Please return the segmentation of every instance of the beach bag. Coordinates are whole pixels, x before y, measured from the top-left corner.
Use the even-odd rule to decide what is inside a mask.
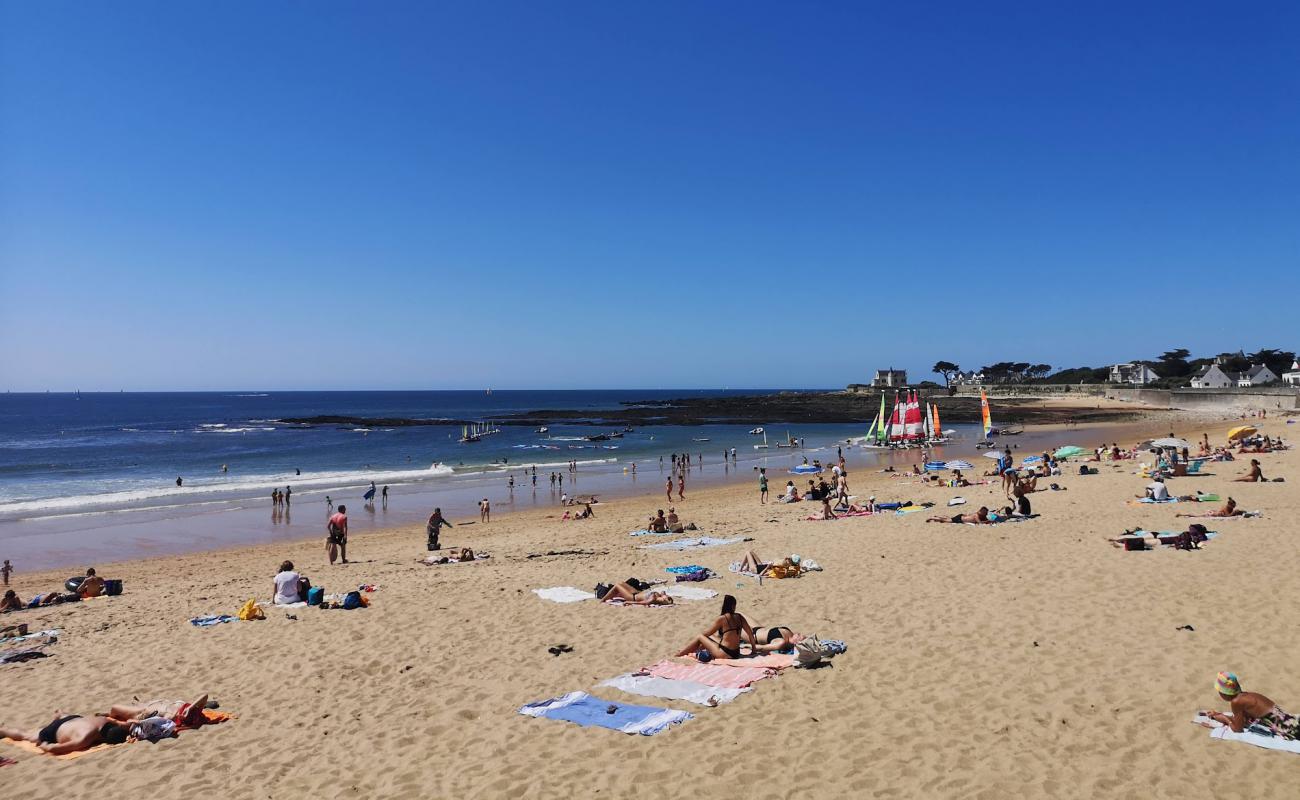
[[[323,600],[324,594],[323,587],[313,587],[307,591],[306,599],[307,605],[319,606]]]
[[[237,616],[239,620],[262,620],[266,619],[264,610],[256,603],[255,599],[250,598],[237,612]]]
[[[123,585],[121,580],[113,579],[109,580],[105,580],[105,594],[108,596],[117,596],[122,595]]]
[[[162,717],[148,717],[131,726],[131,733],[135,738],[155,742],[162,739],[176,736],[177,726],[173,720]]]
[[[815,634],[795,644],[795,660],[796,666],[807,666],[822,662],[824,650],[820,641]]]
[[[346,610],[350,610],[358,608],[363,605],[360,593],[356,591],[351,591],[346,594],[341,607]]]
[[[1139,538],[1126,538],[1124,541],[1124,547],[1125,551],[1142,551],[1148,549],[1145,539]]]

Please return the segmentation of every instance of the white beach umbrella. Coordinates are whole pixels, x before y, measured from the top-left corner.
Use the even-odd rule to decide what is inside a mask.
[[[1003,452],[996,450],[991,450],[982,454],[984,457],[992,459],[998,459],[1003,457]]]
[[[963,460],[955,460],[953,461],[948,461],[945,465],[946,468],[950,470],[966,470],[973,469],[975,465]]]
[[[1177,438],[1161,438],[1151,442],[1152,446],[1163,448],[1176,448],[1174,449],[1190,448],[1191,444],[1185,440]]]

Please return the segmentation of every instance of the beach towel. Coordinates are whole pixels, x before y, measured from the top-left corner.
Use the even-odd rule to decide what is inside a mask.
[[[47,658],[50,655],[44,652],[46,645],[41,644],[29,647],[12,649],[0,652],[0,664],[19,663],[25,662],[31,660]]]
[[[606,701],[583,692],[577,691],[551,699],[525,705],[519,709],[519,713],[528,716],[566,721],[585,727],[601,727],[629,734],[653,735],[694,717],[688,712],[659,707],[624,704]]]
[[[1240,733],[1233,732],[1230,727],[1199,714],[1191,721],[1196,724],[1213,726],[1209,732],[1211,738],[1244,743],[1267,749],[1284,751],[1294,753],[1300,753],[1300,741],[1289,740],[1271,735],[1263,726],[1252,726]]]
[[[686,586],[679,584],[673,584],[655,590],[662,591],[676,600],[685,600],[690,601],[711,599],[717,596],[718,592],[714,590],[691,586]]]
[[[701,705],[715,705],[730,702],[741,694],[752,691],[748,688],[721,688],[690,681],[678,680],[636,673],[627,673],[602,682],[598,686],[615,688],[630,694],[676,700],[683,700]]]
[[[21,741],[4,738],[0,738],[0,742],[8,744],[24,752],[41,755],[64,760],[71,760],[105,750],[127,746],[130,742],[112,745],[106,744],[101,744],[86,750],[57,755],[47,753],[34,743],[27,741]]]
[[[770,677],[775,674],[774,670],[749,664],[725,666],[716,660],[708,663],[693,662],[685,664],[665,659],[640,671],[653,676],[694,682],[714,687],[739,689],[748,687],[757,681]],[[748,662],[749,658],[736,661]]]
[[[26,634],[0,638],[0,645],[5,644],[10,644],[34,639],[56,637],[61,634],[61,629],[49,629],[41,631],[28,633]]]
[[[1129,501],[1128,505],[1149,504],[1157,504],[1176,503],[1180,500],[1176,497],[1170,497],[1162,500],[1157,500],[1150,498],[1143,498]]]
[[[443,556],[431,555],[416,561],[427,566],[456,564],[463,563],[473,563],[491,558],[491,554],[486,552],[477,552],[474,559],[462,562],[460,559],[449,558],[445,561],[442,560]],[[460,523],[464,525],[469,523]]]
[[[695,565],[674,566],[666,567],[665,571],[676,574],[687,574],[703,570],[707,571],[707,568],[699,565]]]
[[[53,758],[65,760],[70,760],[106,750],[127,746],[138,740],[132,739],[120,744],[101,744],[86,750],[56,755],[47,753],[34,743],[26,741],[21,741],[4,738],[0,738],[0,742],[4,742],[26,752],[43,755]],[[234,718],[233,714],[208,709],[202,711],[205,720],[203,724],[217,724]],[[194,730],[193,726],[177,726],[177,731]]]
[[[229,615],[207,615],[202,617],[190,618],[189,623],[197,627],[208,627],[230,622],[236,621],[236,617]]]
[[[669,535],[673,533],[673,531],[666,530],[660,532],[652,531],[648,529],[640,529],[629,532],[629,536],[663,535]]]
[[[712,547],[732,544],[744,541],[743,537],[724,539],[709,537],[703,537],[696,539],[687,539],[640,546],[644,549],[684,550],[697,547]]]
[[[567,586],[532,589],[542,599],[560,603],[569,603],[595,599],[594,593]]]
[[[747,668],[756,667],[777,670],[788,668],[795,664],[795,653],[786,653],[774,652],[758,656],[739,659],[722,659],[708,662],[715,665],[737,668]]]

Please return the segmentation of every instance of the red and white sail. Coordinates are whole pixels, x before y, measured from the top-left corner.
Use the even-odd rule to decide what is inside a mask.
[[[906,439],[905,430],[904,417],[905,403],[900,400],[897,392],[895,402],[889,424],[889,441],[900,441]]]
[[[924,437],[924,427],[918,394],[914,392],[909,392],[906,403],[904,418],[904,438],[908,440],[920,439]]]

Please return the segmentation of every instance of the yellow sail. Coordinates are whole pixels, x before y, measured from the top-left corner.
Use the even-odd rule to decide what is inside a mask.
[[[991,418],[988,401],[985,392],[981,388],[981,410],[983,430],[984,437],[987,439],[990,435],[992,429]]]

